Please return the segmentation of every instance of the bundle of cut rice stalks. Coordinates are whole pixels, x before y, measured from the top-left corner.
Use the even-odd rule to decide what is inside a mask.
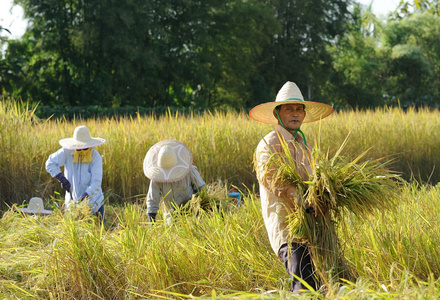
[[[181,209],[182,210],[198,216],[203,212],[211,213],[212,212],[228,212],[235,207],[232,202],[229,198],[227,192],[227,187],[223,183],[219,181],[220,182],[208,184],[201,190],[197,193],[193,195],[191,200],[186,203]]]
[[[329,159],[329,153],[324,153],[318,148],[311,149],[307,162],[295,162],[288,148],[288,143],[283,143],[283,153],[272,153],[270,161],[267,167],[274,171],[272,186],[281,186],[287,183],[293,184],[298,189],[298,198],[294,205],[296,209],[288,218],[288,230],[292,237],[309,245],[312,258],[320,285],[329,286],[328,284],[338,278],[353,280],[356,275],[354,270],[344,257],[338,236],[338,232],[346,232],[346,220],[362,220],[379,211],[394,209],[399,198],[399,184],[404,182],[397,173],[387,169],[390,161],[376,160],[365,160],[366,151],[351,161],[340,154],[347,142],[347,138],[333,157]],[[296,166],[301,166],[302,172],[309,178],[302,178]],[[313,213],[305,212],[311,207],[315,208]],[[293,142],[294,147],[298,146]]]

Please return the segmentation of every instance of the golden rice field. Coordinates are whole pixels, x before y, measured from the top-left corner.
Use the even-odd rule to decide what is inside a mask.
[[[318,144],[332,154],[349,134],[344,156],[353,157],[370,148],[367,158],[394,158],[393,169],[402,172],[408,183],[401,188],[401,203],[391,211],[378,212],[366,220],[347,215],[348,230],[340,233],[342,246],[347,259],[356,269],[358,276],[353,282],[334,279],[326,291],[308,292],[297,298],[288,292],[288,278],[283,266],[270,248],[260,211],[257,186],[252,166],[252,155],[259,140],[271,130],[271,126],[251,121],[246,114],[215,112],[205,115],[150,117],[66,121],[62,120],[39,120],[25,106],[0,103],[0,196],[4,207],[0,224],[0,298],[7,299],[322,299],[440,299],[440,189],[439,156],[440,136],[439,130],[440,115],[438,110],[404,111],[397,109],[339,112],[318,123],[304,124],[302,128],[310,144]],[[156,226],[148,226],[143,202],[149,184],[142,171],[142,161],[149,147],[160,140],[173,138],[185,142],[193,152],[194,161],[205,181],[222,192],[225,198],[228,187],[234,185],[243,193],[244,199],[242,206],[226,211],[201,214],[183,214],[170,227],[160,222]],[[46,173],[44,164],[49,154],[59,149],[59,139],[72,136],[74,128],[79,125],[88,125],[92,135],[107,139],[107,143],[97,148],[103,157],[104,165],[103,189],[107,197],[106,227],[99,227],[84,207],[65,215],[60,208],[62,203],[59,184]],[[51,216],[23,216],[16,207],[32,196],[41,196],[55,213]]]
[[[61,191],[56,181],[51,179],[44,166],[47,157],[61,147],[58,142],[62,138],[72,137],[74,128],[80,125],[88,126],[92,136],[105,138],[108,142],[97,148],[103,157],[104,170],[103,187],[108,194],[110,202],[142,199],[148,188],[148,182],[142,171],[142,163],[148,148],[162,139],[175,139],[187,144],[193,153],[194,161],[206,182],[226,181],[239,187],[252,189],[256,181],[252,166],[253,153],[260,139],[271,130],[271,126],[253,121],[245,113],[226,113],[216,112],[199,116],[188,116],[170,115],[156,118],[150,117],[66,121],[60,120],[38,120],[31,111],[24,109],[19,105],[1,103],[0,108],[0,144],[3,154],[0,158],[1,173],[0,178],[1,199],[3,203],[19,202],[33,195],[52,197],[54,191]],[[374,111],[359,112],[353,111],[337,113],[318,123],[304,124],[302,128],[309,144],[319,144],[321,149],[327,149],[331,152],[336,151],[349,134],[349,139],[343,154],[347,156],[356,156],[370,148],[367,158],[375,158],[386,157],[395,159],[393,170],[404,172],[405,179],[414,178],[423,183],[435,183],[440,181],[440,114],[438,110],[433,111],[423,110],[418,112],[411,110],[406,112],[396,109],[379,109]]]

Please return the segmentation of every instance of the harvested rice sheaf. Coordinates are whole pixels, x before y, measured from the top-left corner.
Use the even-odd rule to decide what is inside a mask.
[[[388,169],[389,162],[382,159],[365,160],[366,151],[353,160],[343,157],[341,153],[347,141],[346,139],[333,157],[329,158],[328,152],[324,153],[318,148],[310,149],[309,163],[295,162],[290,153],[287,142],[283,144],[283,153],[272,153],[267,169],[276,169],[273,175],[272,185],[281,186],[287,183],[293,184],[298,190],[298,199],[295,204],[296,211],[291,214],[287,220],[289,232],[293,238],[308,244],[320,284],[325,284],[335,278],[354,279],[354,272],[345,259],[337,232],[345,232],[347,216],[360,220],[366,218],[379,211],[392,209],[396,207],[399,196],[399,186],[403,181],[397,173]],[[296,166],[310,165],[310,169],[305,167],[306,179],[300,176]],[[306,213],[306,207],[314,207],[314,213]]]
[[[197,193],[193,195],[191,200],[186,203],[181,209],[181,211],[185,211],[197,215],[202,212],[211,212],[222,211],[227,212],[236,206],[232,203],[227,194],[227,188],[220,182],[208,184],[202,189]]]

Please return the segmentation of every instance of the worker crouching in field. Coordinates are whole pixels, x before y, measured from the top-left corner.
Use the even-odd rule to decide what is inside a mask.
[[[62,148],[50,155],[46,163],[46,170],[61,183],[61,187],[66,191],[65,200],[65,210],[68,211],[71,205],[83,201],[87,201],[93,212],[103,224],[104,220],[104,197],[101,186],[103,172],[102,163],[102,157],[94,147],[98,146],[106,142],[103,138],[91,138],[89,130],[86,126],[80,126],[74,129],[73,138],[67,138],[59,141]],[[59,169],[64,166],[64,173]]]
[[[183,205],[191,199],[193,195],[203,188],[205,184],[198,171],[196,166],[192,165],[193,161],[192,153],[188,147],[182,143],[174,140],[164,140],[153,145],[148,151],[145,157],[143,165],[144,174],[150,179],[150,183],[146,201],[148,220],[150,222],[155,222],[160,203],[163,198],[165,206],[165,217],[167,224],[171,224],[172,214],[175,207]]]
[[[301,205],[301,197],[294,185],[288,183],[276,186],[272,182],[276,166],[271,164],[271,158],[274,153],[280,153],[286,150],[281,144],[285,142],[294,160],[295,167],[302,178],[306,179],[307,170],[310,170],[310,153],[307,147],[306,140],[299,127],[304,123],[317,121],[328,116],[333,112],[333,108],[326,104],[308,101],[304,101],[301,92],[295,83],[287,82],[278,93],[275,102],[264,103],[253,108],[250,112],[250,117],[257,121],[275,125],[274,130],[265,136],[258,144],[255,155],[255,169],[258,177],[262,209],[262,213],[272,248],[283,263],[292,281],[290,291],[298,293],[308,288],[296,278],[300,278],[316,290],[314,270],[310,257],[308,246],[288,233],[286,217],[295,211],[295,206]],[[313,212],[313,208],[308,208],[308,212]]]

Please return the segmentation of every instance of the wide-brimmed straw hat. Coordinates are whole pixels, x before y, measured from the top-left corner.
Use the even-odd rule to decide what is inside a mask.
[[[20,208],[18,209],[24,213],[33,214],[50,214],[54,213],[50,210],[46,210],[44,207],[44,204],[42,198],[36,197],[32,197],[29,201],[29,203],[27,207],[25,208]]]
[[[275,102],[269,102],[258,105],[251,110],[249,114],[251,118],[257,121],[270,124],[278,124],[278,119],[274,116],[273,112],[276,106],[287,104],[301,104],[305,105],[306,114],[303,123],[307,123],[320,120],[330,115],[333,111],[333,107],[327,104],[318,102],[309,101],[305,101],[301,92],[297,85],[293,82],[288,81],[283,86],[278,93]]]
[[[59,141],[60,145],[65,149],[74,150],[84,149],[99,146],[107,141],[104,139],[95,137],[91,137],[89,130],[86,126],[80,126],[75,128],[73,138],[66,138]]]
[[[144,159],[143,168],[145,176],[156,182],[175,182],[181,180],[190,172],[193,161],[192,153],[188,147],[179,141],[173,140],[164,140],[153,145],[148,151]]]

